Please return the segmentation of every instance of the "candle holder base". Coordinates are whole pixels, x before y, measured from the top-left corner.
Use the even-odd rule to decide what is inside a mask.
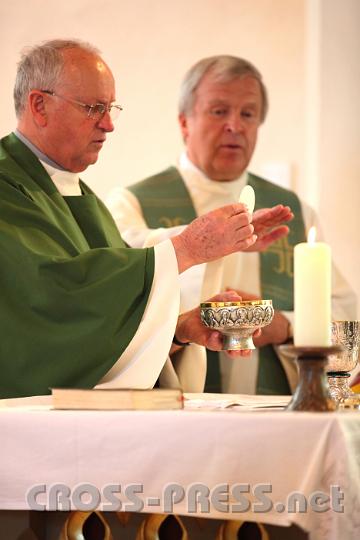
[[[282,345],[280,348],[286,355],[296,360],[299,370],[299,383],[289,404],[286,409],[290,411],[306,411],[327,412],[337,410],[337,405],[330,395],[326,371],[327,359],[328,355],[337,353],[341,351],[342,347],[338,345],[334,345],[326,347],[306,347],[290,345]]]

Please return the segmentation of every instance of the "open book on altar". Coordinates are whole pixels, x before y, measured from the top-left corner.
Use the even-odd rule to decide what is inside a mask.
[[[279,410],[284,409],[291,399],[290,395],[280,396],[282,395],[260,395],[238,394],[195,393],[185,393],[184,396],[185,401],[184,404],[186,410],[222,410],[229,409],[241,411],[255,411],[275,409]]]
[[[76,410],[161,410],[183,409],[187,411],[212,411],[226,410],[239,411],[256,411],[276,409],[280,410],[286,407],[292,396],[273,396],[225,394],[187,393],[182,394],[181,390],[165,389],[142,390],[128,389],[92,389],[88,390],[76,389],[53,389],[60,393],[60,405],[55,405],[53,395],[34,396],[19,398],[0,399],[0,411],[33,410],[69,409]],[[70,404],[70,394],[75,395],[75,403]],[[89,406],[85,408],[85,398]],[[102,396],[97,392],[104,392]]]
[[[69,409],[76,410],[80,409],[89,410],[162,410],[183,409],[183,395],[181,389],[87,389],[65,388],[52,388],[52,405],[54,409]]]

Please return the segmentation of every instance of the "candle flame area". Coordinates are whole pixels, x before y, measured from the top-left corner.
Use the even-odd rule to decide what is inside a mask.
[[[307,240],[309,244],[314,244],[316,240],[316,228],[317,227],[313,226],[309,229],[308,236]]]

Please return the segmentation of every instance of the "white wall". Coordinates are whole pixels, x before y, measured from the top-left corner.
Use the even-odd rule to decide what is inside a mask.
[[[263,128],[254,163],[255,168],[261,167],[264,162],[285,162],[293,165],[294,179],[300,176],[303,162],[303,91],[304,69],[303,55],[304,23],[304,0],[158,0],[111,0],[105,1],[79,0],[65,2],[36,0],[13,0],[10,4],[0,8],[0,42],[2,53],[2,84],[0,90],[0,103],[1,133],[12,129],[14,122],[11,95],[16,63],[19,51],[25,44],[31,44],[52,37],[78,37],[92,41],[103,51],[103,55],[113,70],[117,81],[118,101],[124,105],[124,111],[96,166],[89,169],[83,176],[102,195],[116,183],[128,184],[166,166],[175,160],[181,147],[181,141],[177,126],[177,99],[180,80],[187,69],[201,57],[222,53],[239,55],[252,60],[262,72],[269,88],[271,108],[268,120]]]
[[[336,262],[356,289],[360,300],[360,64],[359,60],[360,44],[360,2],[356,0],[346,0],[344,9],[343,3],[337,0],[327,0],[321,19],[320,39],[321,43],[320,93],[321,97],[321,110],[319,126],[319,209],[327,235],[332,244]]]
[[[101,49],[117,80],[118,102],[124,105],[124,111],[100,156],[99,162],[81,176],[102,196],[118,183],[126,185],[174,163],[182,145],[177,126],[177,97],[180,80],[189,66],[202,57],[223,52],[250,58],[263,74],[270,94],[270,114],[262,129],[252,164],[253,172],[277,169],[291,172],[290,183],[305,198],[316,204],[321,200],[320,209],[324,216],[328,231],[327,237],[338,260],[346,262],[346,273],[360,294],[356,267],[350,268],[353,255],[359,248],[359,227],[354,216],[358,206],[354,198],[344,200],[344,182],[335,171],[334,162],[341,168],[347,163],[349,154],[358,155],[359,135],[357,124],[359,110],[353,115],[360,84],[348,72],[350,64],[357,68],[359,0],[102,0],[79,0],[59,2],[55,0],[14,0],[0,5],[0,38],[2,75],[0,89],[0,136],[6,133],[16,125],[12,104],[12,88],[19,51],[23,46],[53,37],[77,37],[91,41]],[[336,88],[332,86],[336,62],[331,62],[332,53],[346,58],[351,44],[356,45],[348,67],[344,69],[347,75]],[[360,170],[359,161],[353,161],[345,183],[354,194]],[[343,24],[347,31],[336,32],[331,43],[331,26]],[[322,110],[331,101],[336,112],[330,118]],[[353,143],[348,146],[344,137],[349,127]],[[335,210],[339,213],[339,200],[343,201],[340,219],[333,220]],[[330,79],[331,94],[325,96],[323,89]],[[339,129],[341,133],[341,160],[339,157]],[[349,222],[355,230],[349,235]],[[348,89],[350,79],[355,85]],[[322,66],[325,53],[328,60]]]

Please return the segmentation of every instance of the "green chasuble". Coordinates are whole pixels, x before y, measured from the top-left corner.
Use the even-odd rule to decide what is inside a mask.
[[[260,274],[262,299],[272,299],[275,310],[293,311],[293,248],[296,244],[305,240],[305,231],[300,202],[296,194],[254,175],[248,174],[248,183],[254,188],[256,195],[256,209],[270,207],[280,204],[290,206],[295,216],[293,220],[289,225],[290,231],[289,235],[273,244],[265,251],[260,253]],[[188,223],[196,218],[195,210],[189,193],[176,167],[171,167],[162,172],[133,185],[128,188],[139,200],[145,220],[150,228],[169,227]],[[266,394],[289,394],[290,390],[284,370],[272,346],[260,348],[257,393]],[[219,391],[220,372],[218,362],[214,361],[214,355],[213,351],[208,351],[208,370],[205,391]]]
[[[15,135],[11,134],[0,141],[0,266],[1,284],[0,317],[1,336],[0,347],[0,398],[47,394],[51,387],[59,386],[88,388],[96,385],[115,363],[127,346],[136,332],[146,306],[151,287],[154,268],[154,249],[127,249],[107,209],[85,184],[81,182],[82,197],[62,197],[37,158]]]

